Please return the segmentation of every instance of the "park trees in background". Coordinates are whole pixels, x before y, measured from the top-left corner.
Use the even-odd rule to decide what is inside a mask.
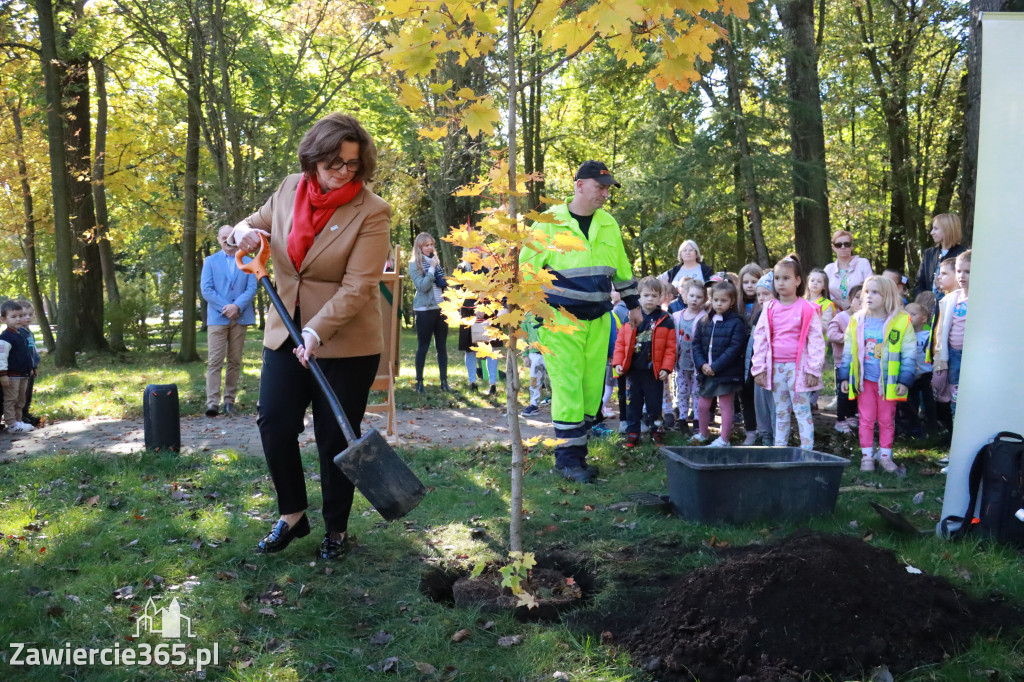
[[[431,71],[406,80],[420,89],[425,107],[408,112],[397,103],[409,94],[393,88],[376,57],[401,21],[372,22],[373,9],[356,3],[307,0],[258,6],[238,0],[96,0],[90,3],[52,0],[54,61],[44,61],[37,3],[0,2],[3,100],[18,105],[26,168],[18,171],[13,116],[7,107],[0,119],[1,171],[13,198],[0,205],[3,254],[23,263],[30,234],[37,268],[6,268],[0,274],[4,291],[37,297],[58,319],[65,300],[80,314],[55,322],[73,338],[72,353],[93,336],[74,331],[86,320],[105,319],[110,344],[121,348],[119,324],[136,329],[142,291],[153,291],[158,274],[191,288],[202,255],[216,248],[210,229],[252,211],[296,165],[295,150],[300,136],[316,118],[330,110],[350,111],[363,119],[381,144],[381,171],[376,189],[395,206],[394,239],[405,246],[420,229],[442,236],[452,225],[465,223],[481,205],[480,197],[450,195],[507,151],[507,86],[514,82],[522,173],[545,173],[527,187],[526,207],[536,207],[542,194],[564,199],[574,167],[587,158],[605,159],[625,185],[610,201],[638,273],[657,273],[673,263],[680,240],[694,238],[713,267],[735,269],[748,260],[771,261],[794,247],[817,265],[832,257],[804,238],[826,230],[806,228],[802,211],[827,207],[830,227],[850,229],[877,268],[894,263],[913,270],[933,212],[964,210],[964,226],[970,226],[971,163],[974,53],[965,51],[968,5],[950,0],[845,3],[754,0],[749,19],[720,19],[730,38],[718,34],[692,67],[702,84],[685,92],[656,88],[647,77],[657,50],[646,48],[621,61],[609,41],[593,40],[579,28],[554,30],[571,9],[537,5],[536,21],[518,31],[512,72],[505,71],[505,45],[472,45],[469,53],[411,51],[413,59],[436,60]],[[801,47],[816,51],[819,85],[799,92],[820,95],[825,170],[793,161],[790,118],[814,108],[798,105],[787,85],[787,69],[797,64],[789,27],[799,9]],[[449,98],[464,87],[473,91],[476,128],[449,125]],[[193,344],[195,289],[185,293],[182,356]],[[630,3],[598,3],[579,12],[582,18],[639,11]],[[46,152],[48,124],[76,144],[60,144],[65,162]],[[54,68],[58,109],[47,108],[44,69]],[[108,297],[106,309],[85,314],[76,297],[99,303],[98,285]],[[496,41],[505,15],[490,10],[490,24],[482,36]],[[818,199],[796,186],[822,176],[827,183]],[[1014,0],[975,1],[971,9],[1014,9]],[[448,244],[439,242],[450,268],[456,256]],[[178,251],[178,266],[156,252]],[[30,221],[21,197],[33,198]],[[75,167],[60,180],[53,169]]]
[[[518,75],[517,43],[526,32],[540,33],[542,50],[556,56],[549,67],[532,78],[537,84],[601,40],[618,60],[646,65],[647,75],[661,89],[685,90],[700,76],[692,66],[697,55],[708,57],[709,47],[723,33],[702,11],[719,9],[718,2],[709,7],[686,0],[651,10],[632,3],[597,4],[584,11],[566,10],[555,0],[539,0],[517,6],[513,1],[454,7],[444,3],[392,0],[385,4],[381,19],[391,24],[394,45],[386,55],[407,89],[414,78],[429,76],[448,54],[460,62],[493,54],[506,96],[501,99],[466,88],[450,90],[452,83],[445,83],[448,97],[456,103],[443,127],[492,132],[499,120],[498,102],[505,100],[504,118],[505,146],[488,173],[459,194],[485,196],[491,205],[475,230],[453,226],[452,242],[474,250],[467,259],[485,268],[473,273],[454,273],[462,289],[449,290],[444,307],[449,318],[465,323],[458,311],[466,294],[476,298],[478,310],[493,313],[492,338],[507,342],[506,370],[508,378],[506,411],[511,429],[512,454],[511,471],[510,547],[513,552],[522,551],[522,480],[526,456],[518,426],[518,346],[526,313],[532,313],[551,322],[553,312],[545,301],[541,285],[551,281],[548,273],[520,271],[519,258],[522,248],[567,250],[583,248],[575,238],[549,240],[527,226],[526,221],[546,222],[551,219],[535,211],[520,215],[518,201],[528,195],[525,185],[539,177],[520,173],[518,149]],[[721,9],[746,17],[746,2],[724,2]],[[406,89],[405,98],[415,108],[423,107],[423,99]],[[494,353],[488,343],[474,348],[482,356]],[[422,131],[428,137],[439,126]],[[614,146],[610,163],[616,162]],[[571,323],[562,331],[572,333]]]

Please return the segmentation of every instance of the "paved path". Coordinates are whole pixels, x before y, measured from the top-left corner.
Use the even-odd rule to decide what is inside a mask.
[[[12,461],[26,456],[62,452],[93,451],[124,454],[144,450],[144,422],[140,419],[88,419],[79,421],[64,421],[47,425],[27,434],[0,433],[0,461]],[[410,410],[397,412],[397,434],[388,440],[397,447],[471,447],[484,442],[508,443],[510,438],[504,407],[466,410]],[[182,450],[203,451],[231,449],[245,455],[259,457],[263,455],[254,415],[209,418],[187,415],[180,420]],[[544,408],[538,418],[520,418],[523,437],[552,435],[549,411]],[[363,423],[363,432],[372,426],[384,433],[384,415],[369,414]],[[304,447],[313,443],[312,420],[307,416],[307,429],[300,435],[300,445]]]

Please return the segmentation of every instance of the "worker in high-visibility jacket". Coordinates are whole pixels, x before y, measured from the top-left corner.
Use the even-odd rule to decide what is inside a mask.
[[[603,162],[585,161],[574,177],[574,197],[566,203],[553,206],[546,212],[558,218],[558,223],[539,223],[533,226],[551,236],[565,231],[580,238],[587,246],[586,250],[561,253],[550,250],[523,249],[520,263],[532,265],[536,271],[546,267],[556,278],[545,290],[549,305],[569,312],[579,320],[578,328],[571,333],[551,331],[546,324],[538,329],[539,341],[551,351],[545,358],[552,394],[552,420],[556,437],[562,441],[555,449],[555,462],[558,473],[569,480],[588,483],[594,480],[598,470],[586,462],[588,437],[601,407],[611,321],[607,313],[612,309],[611,292],[614,286],[629,309],[634,326],[640,324],[639,296],[618,223],[602,206],[608,198],[611,186],[620,187]],[[568,321],[557,313],[552,323],[563,326]]]

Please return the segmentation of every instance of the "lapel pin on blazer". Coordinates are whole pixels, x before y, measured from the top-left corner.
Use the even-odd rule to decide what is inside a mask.
[[[409,467],[390,446],[377,430],[371,428],[366,434],[357,438],[342,409],[340,402],[314,357],[310,357],[308,365],[328,401],[348,443],[348,447],[333,458],[334,462],[386,520],[394,520],[403,516],[418,505],[426,493],[426,489]],[[302,344],[301,333],[272,284],[266,269],[270,253],[266,236],[261,234],[260,250],[248,263],[244,263],[241,249],[236,254],[236,263],[242,271],[255,275],[264,288],[296,344]]]

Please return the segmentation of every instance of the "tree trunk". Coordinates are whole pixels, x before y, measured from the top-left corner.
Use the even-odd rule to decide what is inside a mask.
[[[103,280],[108,302],[113,309],[119,309],[120,299],[114,254],[108,237],[109,223],[105,186],[105,163],[108,110],[107,92],[105,85],[106,73],[104,60],[100,58],[93,61],[97,105],[96,110],[96,125],[92,175],[93,196],[96,212],[96,229]],[[116,351],[125,351],[123,317],[116,313],[111,320],[109,338],[110,347]]]
[[[45,347],[51,354],[55,349],[55,340],[46,313],[38,283],[37,262],[35,243],[35,228],[34,205],[24,152],[24,136],[19,106],[11,103],[8,108],[11,115],[15,136],[15,151],[19,178],[21,187],[25,220],[25,232],[23,240],[23,249],[26,260],[29,292],[35,312],[36,319],[42,333]]]
[[[746,122],[742,107],[742,85],[734,45],[738,39],[739,23],[733,16],[731,22],[732,34],[729,41],[725,41],[726,67],[726,75],[728,86],[728,94],[738,158],[737,164],[744,197],[747,205],[747,217],[758,263],[763,268],[769,267],[768,256],[763,234],[760,204],[750,151]],[[745,259],[741,251],[741,267]]]
[[[39,26],[40,58],[44,81],[47,110],[47,133],[50,162],[58,293],[60,298],[57,317],[58,332],[54,351],[55,365],[59,368],[75,367],[75,347],[78,338],[77,321],[78,297],[74,280],[74,247],[70,221],[70,198],[68,182],[63,121],[61,116],[62,99],[56,31],[51,0],[35,0]]]
[[[825,165],[825,149],[818,72],[818,59],[815,41],[813,0],[778,0],[777,6],[786,38],[786,77],[789,93],[789,122],[792,152],[792,180],[794,195],[794,217],[795,247],[806,268],[824,265],[831,260],[830,240],[830,222]]]
[[[87,54],[77,53],[65,60],[66,67],[63,73],[64,114],[67,125],[65,132],[71,205],[71,226],[75,236],[78,256],[76,284],[79,292],[77,314],[79,320],[77,350],[106,351],[108,347],[103,331],[103,289],[102,268],[97,237],[97,226],[91,179],[92,165],[89,59]],[[71,41],[76,29],[71,25],[65,32],[65,41]],[[81,19],[77,7],[73,21]]]
[[[960,196],[962,231],[962,243],[968,246],[971,242],[973,235],[979,131],[980,131],[980,107],[982,50],[980,13],[985,12],[1024,12],[1024,0],[969,0],[969,18],[970,30],[967,51],[967,83],[966,104],[964,108],[964,136]]]
[[[525,470],[525,453],[520,430],[518,398],[519,383],[518,342],[518,330],[509,335],[506,359],[506,413],[508,418],[512,451],[510,491],[510,551],[523,552],[522,512],[523,506],[523,481]],[[515,189],[517,176],[516,103],[516,23],[515,0],[508,0],[507,18],[507,78],[508,86],[507,129],[509,186]],[[522,276],[519,271],[518,250],[513,250],[510,260],[513,264],[512,281],[520,284]],[[513,192],[508,197],[508,215],[513,222],[518,214],[517,198]],[[513,309],[518,306],[511,304]]]
[[[964,113],[966,105],[967,85],[968,76],[964,74],[960,81],[956,104],[953,110],[953,117],[949,125],[945,147],[943,169],[940,175],[932,216],[948,212],[949,214],[964,150]]]
[[[179,362],[193,362],[199,360],[196,344],[196,298],[197,294],[196,279],[197,274],[196,259],[196,236],[198,209],[198,180],[199,172],[201,103],[200,99],[199,46],[198,36],[194,34],[190,48],[192,57],[187,74],[188,84],[186,149],[185,160],[182,250],[182,262],[183,314],[180,351],[178,356]]]
[[[887,234],[886,267],[903,272],[906,268],[907,241],[917,234],[924,217],[919,214],[919,205],[914,168],[912,163],[907,88],[910,77],[910,64],[916,45],[909,30],[885,46],[890,65],[886,71],[890,74],[888,80],[884,76],[873,29],[875,22],[871,0],[865,0],[864,4],[854,6],[861,36],[861,51],[869,65],[886,128],[890,167],[889,171],[891,188],[890,205],[890,221]],[[907,21],[901,17],[896,17],[897,21]],[[866,7],[867,17],[863,14]]]

